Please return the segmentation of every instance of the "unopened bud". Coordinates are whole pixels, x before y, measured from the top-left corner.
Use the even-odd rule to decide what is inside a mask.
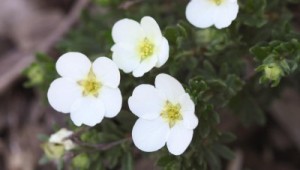
[[[282,75],[282,70],[278,65],[274,64],[272,65],[267,66],[264,68],[265,76],[266,78],[270,80],[278,80]]]

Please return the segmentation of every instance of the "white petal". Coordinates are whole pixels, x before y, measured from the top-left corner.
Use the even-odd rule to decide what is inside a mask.
[[[117,64],[118,67],[126,73],[132,72],[135,68],[137,68],[140,63],[140,57],[134,52],[134,48],[123,45],[119,43],[114,45],[111,50],[113,51],[112,57],[113,61]]]
[[[76,52],[68,52],[60,57],[57,62],[56,65],[56,69],[60,76],[65,77],[71,78],[75,80],[78,80],[82,79],[87,76],[88,72],[89,72],[91,67],[91,63],[89,59],[83,54]]]
[[[216,14],[214,20],[215,26],[219,29],[221,29],[229,26],[232,22],[237,17],[238,11],[239,6],[238,6],[237,2],[225,2],[224,4],[220,5],[216,11]]]
[[[100,57],[96,59],[93,64],[93,70],[96,75],[96,76],[100,81],[100,82],[106,86],[113,87],[111,88],[116,88],[119,86],[120,80],[120,74],[119,70],[117,66],[113,61],[106,57]]]
[[[72,135],[73,133],[73,132],[68,130],[64,128],[61,129],[55,133],[51,135],[48,141],[51,143],[57,143],[62,144],[65,138],[66,138]]]
[[[79,85],[73,80],[65,78],[58,78],[51,83],[47,94],[48,100],[50,105],[56,110],[63,113],[68,113],[71,111],[71,107],[75,100],[82,96],[82,91]]]
[[[133,76],[136,77],[141,77],[146,73],[150,71],[156,64],[158,60],[157,56],[152,56],[147,59],[143,60],[137,68],[133,70]]]
[[[167,141],[167,145],[169,152],[173,154],[174,155],[181,155],[187,148],[191,142],[192,140],[193,134],[193,130],[186,129],[182,124],[176,124],[171,130],[169,137]]]
[[[186,16],[188,21],[195,26],[201,28],[205,28],[209,27],[213,25],[216,7],[212,2],[209,2],[209,0],[193,0],[187,5],[186,12]]]
[[[180,107],[181,105],[181,110],[183,118],[183,125],[188,129],[193,129],[197,127],[198,123],[198,119],[195,114],[195,106],[194,102],[193,102],[188,94],[184,94],[186,95],[181,96],[179,101]]]
[[[122,105],[122,96],[120,91],[119,88],[111,88],[103,86],[101,89],[99,96],[99,101],[100,99],[103,103],[105,107],[105,117],[109,117],[110,118],[114,117],[120,112]]]
[[[138,119],[133,128],[132,134],[132,138],[134,143],[136,147],[143,151],[147,152],[151,152],[156,151],[163,147],[165,144],[169,134],[170,128],[169,130],[168,124],[164,122],[161,118],[158,118],[154,120],[146,120],[139,118],[141,119]]]
[[[94,126],[102,121],[105,112],[105,108],[102,102],[96,98],[91,96],[92,97],[83,97],[75,101],[75,102],[71,109],[71,119],[74,123],[75,125],[80,126],[83,124],[90,126]]]
[[[158,58],[158,62],[156,63],[156,67],[158,67],[158,68],[165,64],[169,57],[169,44],[166,38],[164,36],[161,41],[161,45],[159,47]]]
[[[115,23],[112,29],[112,36],[115,43],[123,43],[136,44],[144,35],[141,25],[137,22],[133,20],[129,19],[122,19]]]
[[[160,114],[164,106],[164,101],[162,97],[160,95],[158,90],[154,88],[155,87],[150,85],[144,84],[137,86],[134,90],[132,95],[128,100],[129,107],[132,112],[137,116],[144,119],[149,119],[149,120],[157,118]]]
[[[155,86],[161,93],[165,94],[165,95],[167,99],[168,100],[173,103],[177,103],[179,100],[179,98],[180,96],[185,94],[185,91],[181,84],[176,79],[169,75],[162,73],[157,76],[155,80]]]
[[[141,26],[143,29],[146,37],[147,37],[155,41],[156,43],[157,39],[159,42],[162,37],[161,29],[160,28],[158,24],[152,17],[146,16],[147,17],[143,17],[141,21]]]
[[[75,145],[72,140],[68,139],[69,140],[65,140],[63,143],[63,144],[65,148],[65,150],[69,151],[70,150],[74,149],[76,147],[76,143]]]

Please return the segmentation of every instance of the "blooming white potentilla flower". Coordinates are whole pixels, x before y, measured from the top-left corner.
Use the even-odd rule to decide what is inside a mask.
[[[64,128],[63,128],[61,129],[55,133],[51,135],[49,139],[49,143],[59,144],[64,146],[65,150],[70,150],[74,148],[75,148],[76,145],[72,142],[73,141],[69,139],[65,139],[69,137],[73,134],[73,132],[68,130]]]
[[[155,87],[151,85],[145,84],[140,85],[134,89],[132,96],[128,100],[130,110],[137,116],[139,117],[133,128],[132,137],[134,144],[140,149],[147,152],[151,152],[161,149],[166,143],[169,152],[175,155],[180,155],[186,150],[192,139],[193,135],[193,130],[198,124],[198,119],[195,114],[195,105],[180,83],[174,78],[166,74],[159,74],[155,80]]]
[[[48,99],[51,106],[56,110],[63,113],[70,113],[71,119],[75,125],[79,126],[83,124],[90,126],[93,126],[102,121],[103,117],[108,117],[110,118],[116,116],[120,111],[122,103],[122,98],[121,93],[118,87],[120,82],[120,73],[115,63],[107,57],[98,57],[93,63],[83,54],[76,52],[70,52],[61,56],[56,63],[56,69],[61,77],[52,82],[48,91]]]
[[[162,34],[159,26],[155,20],[151,17],[146,16],[142,18],[140,23],[130,19],[123,19],[119,21],[113,26],[112,33],[112,37],[115,43],[115,44],[111,49],[113,53],[112,59],[118,66],[122,70],[126,73],[132,72],[134,77],[140,77],[150,70],[154,67],[158,68],[165,64],[169,57],[169,45],[167,40]]]
[[[239,8],[237,0],[191,0],[186,9],[186,16],[188,21],[195,26],[201,28],[207,28],[213,25],[214,25],[219,29],[221,29],[229,26],[232,22],[237,16]]]

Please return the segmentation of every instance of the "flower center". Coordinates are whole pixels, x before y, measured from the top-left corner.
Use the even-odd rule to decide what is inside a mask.
[[[224,0],[212,0],[215,4],[219,6],[220,5],[222,4]]]
[[[143,60],[153,55],[154,51],[154,45],[148,38],[144,38],[142,42],[139,45],[139,53],[142,60]]]
[[[168,101],[167,101],[164,107],[162,112],[161,113],[161,117],[169,123],[169,127],[171,128],[179,121],[183,119],[182,116],[181,111],[180,113],[181,106],[178,104],[175,105],[173,104]]]
[[[78,81],[78,84],[83,87],[83,90],[82,95],[85,96],[91,95],[95,97],[97,97],[99,93],[99,91],[102,85],[97,79],[95,74],[94,73],[92,69],[91,69],[89,73],[88,72],[88,76],[85,79]]]

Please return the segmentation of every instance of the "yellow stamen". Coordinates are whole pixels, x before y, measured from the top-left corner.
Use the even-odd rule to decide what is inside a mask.
[[[179,121],[183,119],[182,115],[180,109],[181,111],[181,106],[178,104],[175,105],[171,103],[168,101],[167,101],[162,112],[161,113],[161,117],[166,121],[169,123],[169,127],[171,128]]]
[[[141,59],[143,60],[153,55],[154,51],[154,45],[148,38],[144,38],[142,42],[140,43],[138,48]]]
[[[211,0],[217,5],[221,5],[222,4],[224,0]]]
[[[83,87],[83,90],[82,95],[85,96],[91,95],[95,97],[97,97],[99,95],[99,91],[102,85],[101,84],[97,79],[95,74],[94,73],[92,69],[91,69],[86,78],[86,79],[78,81],[78,84]]]

